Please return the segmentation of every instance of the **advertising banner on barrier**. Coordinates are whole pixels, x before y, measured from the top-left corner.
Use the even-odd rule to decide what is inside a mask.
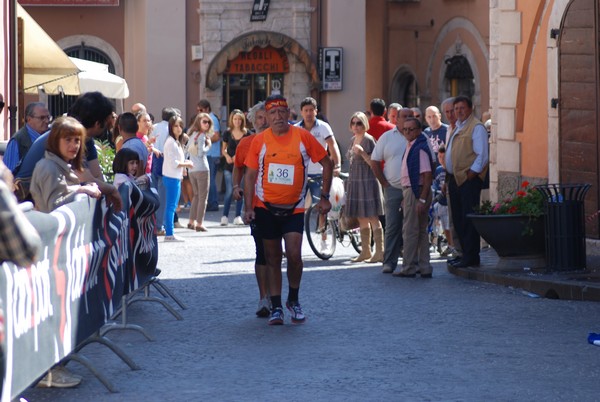
[[[95,333],[114,313],[120,306],[123,295],[143,284],[154,272],[158,258],[153,214],[158,205],[158,198],[149,191],[141,192],[137,186],[126,184],[119,189],[125,202],[123,212],[115,213],[102,202],[83,196],[81,200],[65,205],[48,214],[32,211],[25,214],[40,234],[43,246],[37,262],[26,269],[7,262],[0,264],[0,297],[4,314],[4,330],[2,344],[5,360],[5,375],[2,392],[2,401],[10,401],[56,363],[73,351],[77,345]]]

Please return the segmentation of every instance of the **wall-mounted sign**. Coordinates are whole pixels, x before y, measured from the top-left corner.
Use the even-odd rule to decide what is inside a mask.
[[[342,90],[342,77],[343,79],[342,59],[343,51],[341,47],[328,47],[326,48],[322,48],[320,54],[320,67],[322,86],[322,91],[333,91]]]
[[[19,4],[23,6],[85,6],[119,6],[119,0],[19,0]]]
[[[265,21],[267,17],[268,9],[269,8],[270,0],[254,0],[254,4],[252,10],[250,21]]]
[[[248,52],[240,52],[234,60],[229,61],[225,73],[232,74],[256,74],[279,73],[285,73],[289,72],[289,62],[285,50],[268,46],[264,48],[256,47]]]

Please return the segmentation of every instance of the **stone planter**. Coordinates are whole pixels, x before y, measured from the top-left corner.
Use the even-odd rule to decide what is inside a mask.
[[[544,216],[530,220],[528,216],[515,214],[499,215],[489,215],[469,214],[468,216],[481,236],[496,252],[500,259],[496,267],[505,270],[511,270],[527,268],[534,269],[545,268],[545,257]],[[523,234],[529,226],[532,230],[532,234]]]

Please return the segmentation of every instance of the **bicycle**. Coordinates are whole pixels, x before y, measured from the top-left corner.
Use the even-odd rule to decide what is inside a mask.
[[[359,253],[361,252],[361,245],[360,232],[358,228],[350,229],[343,228],[340,222],[343,218],[343,205],[339,211],[330,211],[326,217],[316,208],[316,204],[312,204],[305,212],[305,231],[309,245],[316,256],[320,259],[327,260],[334,255],[337,241],[345,247],[347,247],[351,244],[355,250]],[[341,173],[340,177],[345,180],[349,175]],[[345,241],[347,236],[349,240],[347,244]]]

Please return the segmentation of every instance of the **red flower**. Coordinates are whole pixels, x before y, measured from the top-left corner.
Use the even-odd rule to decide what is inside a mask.
[[[509,208],[507,212],[510,214],[515,214],[517,212],[518,208],[515,206],[513,206]]]
[[[525,191],[519,190],[521,191],[517,191],[517,193],[516,193],[518,197],[522,197],[526,196],[527,193]]]
[[[521,187],[524,188],[528,187],[530,183],[528,181],[524,181],[523,183],[522,181]]]

